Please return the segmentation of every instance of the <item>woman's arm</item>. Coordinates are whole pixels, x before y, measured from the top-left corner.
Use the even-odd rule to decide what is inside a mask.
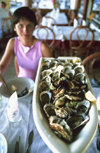
[[[42,42],[41,45],[42,56],[45,57],[52,57],[52,54],[49,47],[46,43]]]
[[[5,71],[9,64],[14,54],[14,45],[15,39],[13,38],[8,41],[10,42],[8,42],[4,53],[3,56],[0,61],[1,71],[2,76],[5,72]]]

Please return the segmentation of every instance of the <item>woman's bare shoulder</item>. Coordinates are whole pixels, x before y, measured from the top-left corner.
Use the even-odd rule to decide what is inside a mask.
[[[9,43],[14,43],[15,42],[15,38],[11,38],[10,40],[9,38]]]
[[[10,38],[7,44],[6,49],[7,50],[13,51],[14,49],[15,38],[11,38],[11,40]]]
[[[42,42],[41,45],[42,56],[45,57],[52,57],[52,52],[51,54],[50,47],[48,46],[49,45],[44,42]]]

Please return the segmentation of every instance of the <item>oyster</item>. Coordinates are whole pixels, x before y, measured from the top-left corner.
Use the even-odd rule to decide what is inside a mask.
[[[83,73],[77,73],[74,78],[74,79],[78,84],[78,82],[84,84],[85,82],[85,74]]]
[[[82,98],[78,96],[76,96],[65,94],[65,97],[70,100],[73,101],[82,101]]]
[[[55,101],[55,106],[63,106],[65,104],[65,100],[66,98],[67,97],[63,96],[59,98]]]
[[[57,71],[56,72],[52,74],[52,80],[51,78],[52,82],[58,81],[60,77],[60,73],[61,72]]]
[[[39,83],[39,91],[41,92],[46,91],[50,91],[49,84],[48,82],[43,81]]]
[[[74,65],[70,62],[66,62],[64,65],[64,67],[68,67],[72,68],[73,66]]]
[[[44,91],[40,93],[40,100],[43,106],[47,103],[50,103],[51,99],[51,92],[45,91]]]
[[[42,62],[41,67],[41,71],[48,69],[50,64],[50,61],[49,60],[47,61]]]
[[[84,73],[84,71],[85,71],[83,66],[81,65],[79,66],[77,66],[73,69],[75,70],[75,74],[80,73]]]
[[[87,100],[83,100],[82,102],[78,102],[75,108],[77,109],[77,113],[79,114],[86,113],[84,114],[88,113],[88,112],[90,108],[90,102]]]
[[[68,113],[66,109],[64,107],[60,108],[61,107],[55,107],[55,111],[56,115],[57,116],[61,118],[67,118],[68,117]]]
[[[74,78],[75,72],[73,69],[64,69],[62,72],[63,75],[67,77],[67,79],[73,80],[72,79]]]
[[[72,70],[72,67],[68,65],[69,66],[64,67],[64,69],[62,69],[62,73],[65,77],[66,76],[67,79],[71,79],[69,78],[74,76],[74,70]]]
[[[49,85],[51,84],[51,77],[49,76],[45,76],[42,80],[41,82],[44,81]]]
[[[43,79],[48,76],[53,72],[51,71],[53,70],[50,69],[42,71],[42,79]]]
[[[50,69],[53,70],[57,67],[57,61],[53,60],[50,64]]]
[[[50,90],[55,90],[56,88],[57,87],[53,86],[52,82],[50,85]]]
[[[54,82],[53,83],[56,87],[62,85],[63,86],[66,82],[67,84],[66,80],[67,82],[66,77],[62,76],[64,77],[59,78],[59,80],[57,80]]]
[[[56,132],[58,135],[59,136],[66,140],[66,141],[71,142],[73,137],[73,133],[70,127],[66,122],[66,121],[62,119],[57,117],[58,116],[50,116],[49,121],[50,126],[55,132],[56,130]]]
[[[51,116],[56,115],[55,112],[55,104],[54,106],[51,102],[50,104],[45,104],[43,108],[45,112],[47,117],[49,118]]]
[[[54,96],[57,98],[64,96],[65,90],[65,88],[61,88],[61,90]]]
[[[77,114],[71,117],[67,120],[67,124],[69,125],[72,130],[74,130],[79,127],[85,125],[89,120],[89,116],[88,116],[84,114],[78,114],[80,115]]]

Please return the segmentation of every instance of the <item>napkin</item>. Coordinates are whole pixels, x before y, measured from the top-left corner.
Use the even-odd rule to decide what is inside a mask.
[[[48,22],[48,27],[50,27],[51,29],[52,23],[52,19],[49,19]]]
[[[19,112],[18,101],[17,92],[16,91],[10,96],[9,100],[7,110],[8,117],[11,122],[18,122],[19,118]]]
[[[78,22],[75,18],[74,21],[74,27],[78,26]]]
[[[44,16],[42,20],[42,25],[44,26],[48,25],[46,23],[46,18]]]

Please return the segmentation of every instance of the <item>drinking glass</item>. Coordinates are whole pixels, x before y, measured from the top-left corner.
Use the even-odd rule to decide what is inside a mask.
[[[11,127],[16,128],[20,128],[18,127],[22,126],[22,116],[20,112],[20,111],[18,106],[15,110],[11,110],[11,109],[8,105],[7,109],[7,113],[10,124]]]

